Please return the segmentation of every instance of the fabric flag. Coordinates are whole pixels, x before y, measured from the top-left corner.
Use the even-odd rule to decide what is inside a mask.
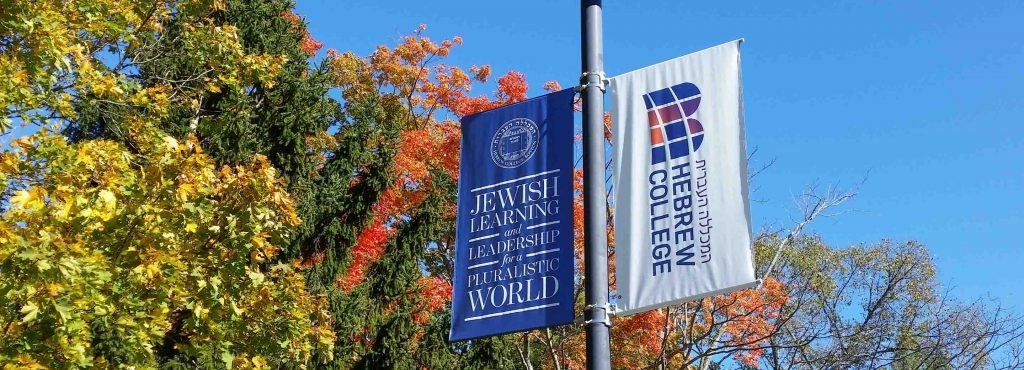
[[[611,78],[610,87],[612,101],[616,248],[617,314],[628,314],[724,293],[756,285],[752,261],[747,174],[742,108],[739,46],[741,39]]]
[[[567,89],[508,106],[465,117],[461,121],[462,139],[458,194],[454,277],[450,341],[455,341],[569,323],[573,321],[574,256],[573,251],[573,90]]]

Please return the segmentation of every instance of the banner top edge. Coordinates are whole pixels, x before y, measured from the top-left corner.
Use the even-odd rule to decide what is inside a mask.
[[[563,88],[562,90],[554,91],[550,92],[523,100],[492,108],[460,117],[458,121],[461,123],[465,119],[480,115],[481,114],[491,112],[496,110],[513,106],[518,104],[530,102],[550,95],[562,93],[568,90],[572,91],[574,89],[571,87],[567,88]],[[572,92],[575,94],[575,91]]]
[[[608,78],[613,81],[618,78],[626,75],[649,69],[655,68],[663,64],[687,57],[707,50],[734,44],[738,47],[745,42],[745,38],[739,38],[698,50],[665,60],[619,74]]]

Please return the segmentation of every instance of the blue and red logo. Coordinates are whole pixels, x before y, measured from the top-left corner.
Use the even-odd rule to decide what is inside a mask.
[[[697,86],[688,82],[642,95],[648,112],[648,122],[650,127],[651,147],[652,152],[651,159],[652,164],[664,163],[669,159],[675,159],[684,157],[699,149],[703,140],[703,126],[697,119],[691,118],[700,105],[701,93]]]

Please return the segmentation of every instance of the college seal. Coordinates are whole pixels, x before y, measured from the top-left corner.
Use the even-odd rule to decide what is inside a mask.
[[[492,139],[490,147],[491,156],[495,164],[504,168],[512,168],[517,167],[531,158],[538,148],[539,140],[539,131],[537,125],[529,119],[523,118],[515,118],[503,124],[497,131]]]

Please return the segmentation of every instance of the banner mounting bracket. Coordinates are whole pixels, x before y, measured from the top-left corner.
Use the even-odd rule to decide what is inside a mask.
[[[604,304],[593,304],[585,306],[584,311],[584,316],[588,311],[592,312],[591,310],[595,308],[603,309],[603,317],[592,318],[583,322],[585,326],[595,323],[602,324],[607,327],[611,326],[612,305],[609,302]],[[593,313],[590,315],[593,316]]]
[[[587,87],[594,86],[598,87],[602,92],[606,92],[606,87],[610,82],[603,71],[601,72],[585,72],[580,76],[579,81],[580,84],[574,88],[574,91],[579,92],[584,91]],[[591,81],[589,77],[592,75],[597,76],[599,81]]]

